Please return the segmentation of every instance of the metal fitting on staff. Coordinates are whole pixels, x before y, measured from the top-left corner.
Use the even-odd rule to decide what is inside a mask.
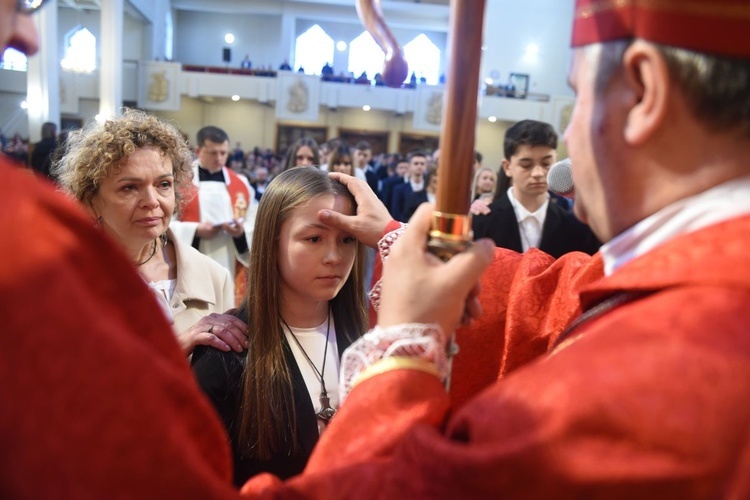
[[[441,260],[446,261],[458,253],[464,251],[471,245],[473,238],[473,234],[471,228],[471,215],[463,215],[451,214],[435,211],[432,215],[431,229],[429,233],[428,248],[434,255],[438,256]]]

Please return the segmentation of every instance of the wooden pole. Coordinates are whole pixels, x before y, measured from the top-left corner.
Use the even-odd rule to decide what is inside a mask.
[[[470,215],[468,215],[470,201],[477,114],[477,105],[485,0],[451,0],[447,78],[443,104],[436,204],[428,246],[437,255],[446,260],[466,248],[472,240]],[[358,0],[357,9],[363,24],[383,50],[386,56],[384,75],[389,84],[400,86],[408,71],[401,48],[385,24],[378,0]]]
[[[472,180],[478,101],[479,77],[481,57],[483,19],[485,4],[485,0],[451,0],[449,43],[449,64],[446,80],[446,88],[443,103],[441,132],[439,145],[440,149],[436,211],[448,214],[465,215],[469,212]]]

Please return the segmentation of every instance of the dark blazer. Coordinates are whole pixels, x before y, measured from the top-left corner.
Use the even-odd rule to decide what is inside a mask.
[[[423,203],[428,201],[427,192],[423,188],[423,190],[411,193],[406,200],[403,214],[407,222],[409,220],[419,206]]]
[[[384,205],[390,210],[391,205],[392,201],[393,191],[395,187],[406,182],[403,177],[394,175],[385,179],[382,184],[380,189],[379,196]]]
[[[394,187],[391,204],[389,208],[391,215],[394,219],[403,222],[407,222],[408,220],[405,215],[406,201],[410,195],[414,192],[412,189],[411,182],[407,181]]]
[[[276,451],[270,460],[263,461],[242,457],[235,444],[239,434],[239,423],[236,419],[241,400],[242,378],[246,361],[246,353],[225,352],[206,346],[199,346],[194,352],[192,359],[192,367],[201,388],[214,405],[222,420],[229,435],[232,448],[234,471],[234,482],[239,487],[243,485],[247,479],[262,472],[269,472],[283,479],[301,473],[305,466],[319,437],[317,422],[312,402],[303,377],[285,337],[283,337],[284,349],[286,360],[291,372],[297,425],[297,452],[292,454],[291,442]],[[337,346],[340,360],[344,350],[353,342],[348,336],[336,330]],[[287,429],[288,435],[292,430]]]
[[[571,213],[562,208],[557,203],[549,202],[541,239],[539,249],[556,258],[568,252],[579,251],[592,255],[597,251],[601,243],[586,225],[582,223]],[[522,248],[520,232],[515,211],[506,193],[489,205],[491,212],[486,215],[473,216],[472,227],[475,239],[487,237],[495,241],[497,246],[521,252]]]
[[[387,171],[384,167],[380,166],[376,167],[371,164],[368,164],[365,169],[365,175],[366,181],[374,193],[378,194],[381,188],[380,184],[382,179],[387,176]]]
[[[30,162],[32,169],[46,176],[51,179],[53,179],[51,171],[52,156],[56,147],[56,139],[52,138],[46,138],[35,144],[31,156]]]

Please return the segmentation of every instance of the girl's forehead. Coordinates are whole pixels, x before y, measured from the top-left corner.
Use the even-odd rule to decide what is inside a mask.
[[[347,197],[342,195],[323,194],[315,197],[293,208],[286,219],[282,224],[280,231],[290,231],[293,233],[310,228],[316,228],[320,230],[332,230],[334,229],[322,223],[318,218],[318,214],[320,210],[332,210],[347,215],[355,215],[355,210],[353,202]]]
[[[293,209],[293,213],[297,213],[306,212],[316,214],[318,210],[326,209],[333,210],[344,213],[354,211],[354,205],[351,199],[345,195],[339,194],[324,193],[313,197],[307,201],[299,205]]]

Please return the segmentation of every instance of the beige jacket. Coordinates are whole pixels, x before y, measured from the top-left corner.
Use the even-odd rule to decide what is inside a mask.
[[[170,228],[167,233],[169,241],[174,244],[177,267],[177,277],[174,291],[169,306],[169,310],[174,320],[173,329],[178,333],[185,330],[207,315],[213,312],[222,313],[234,306],[233,283],[228,270],[190,246],[175,238]]]

